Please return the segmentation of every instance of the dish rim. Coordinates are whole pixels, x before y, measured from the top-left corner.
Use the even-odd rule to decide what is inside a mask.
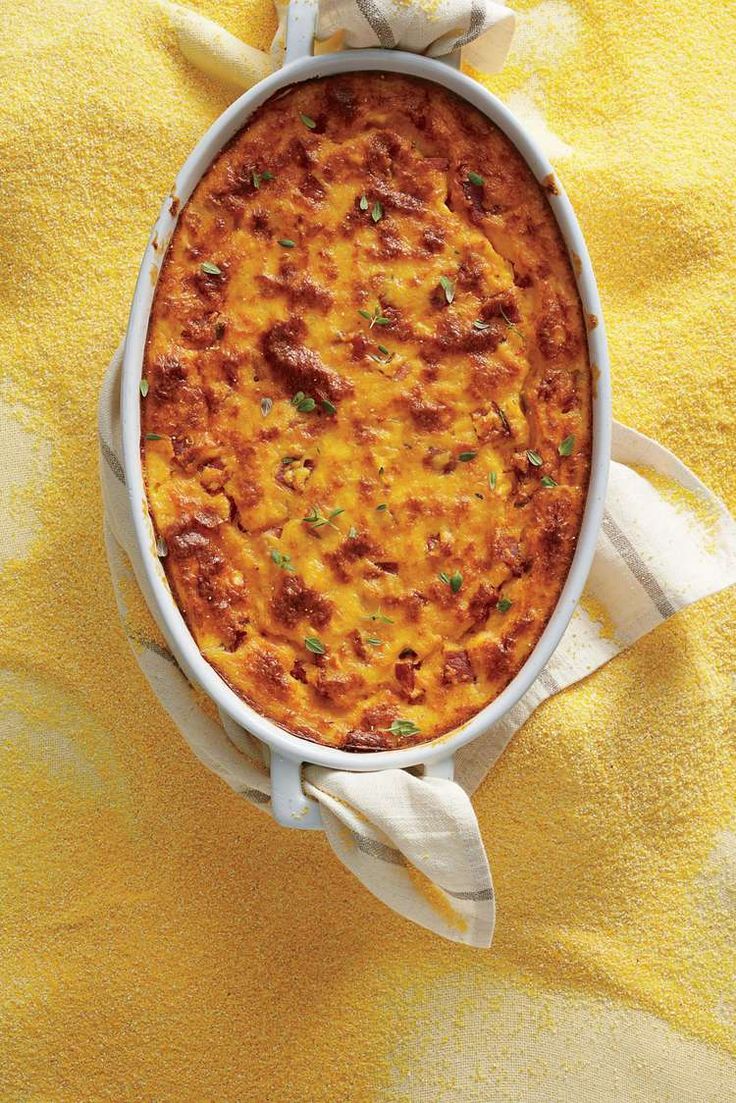
[[[581,596],[591,566],[603,513],[610,457],[611,427],[610,371],[606,338],[599,296],[585,241],[572,207],[556,173],[536,141],[499,99],[471,78],[442,61],[400,51],[367,49],[304,58],[290,63],[246,91],[215,120],[187,158],[161,208],[145,250],[135,288],[125,340],[120,394],[123,465],[146,598],[175,658],[187,677],[204,691],[229,718],[287,759],[356,772],[434,764],[486,733],[521,699],[542,671],[560,641]],[[221,149],[246,123],[251,114],[276,93],[305,80],[362,71],[396,73],[429,81],[449,90],[479,110],[508,137],[545,191],[571,260],[586,321],[590,365],[594,375],[590,479],[576,549],[558,601],[531,654],[505,689],[464,724],[447,734],[405,748],[360,752],[347,751],[293,734],[249,705],[232,690],[200,651],[171,592],[159,556],[145,488],[140,443],[140,383],[149,319],[161,266],[181,210]],[[587,328],[588,315],[598,318],[594,329]],[[544,185],[554,180],[556,194]]]

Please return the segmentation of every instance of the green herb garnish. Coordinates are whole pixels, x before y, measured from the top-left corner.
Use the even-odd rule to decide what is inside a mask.
[[[281,458],[281,464],[286,466],[298,461],[301,457],[288,455]]]
[[[543,487],[548,488],[556,487],[558,484],[550,475],[545,475],[541,478],[540,482]]]
[[[308,413],[313,411],[316,407],[315,399],[299,390],[290,400],[292,405],[301,413]]]
[[[390,319],[382,315],[380,304],[377,304],[372,314],[363,309],[358,309],[358,314],[370,322],[369,328],[372,329],[374,325],[386,326],[390,324]]]
[[[263,417],[267,417],[270,413],[273,407],[273,400],[269,397],[262,397],[260,405],[261,412]]]
[[[326,399],[321,402],[322,407],[328,414],[333,415],[337,414],[337,409],[335,405],[329,400]]]
[[[567,457],[571,455],[574,448],[575,438],[573,435],[569,435],[562,441],[558,447],[558,452],[560,456]]]
[[[368,615],[363,619],[386,624],[394,624],[394,620],[380,612]]]
[[[149,441],[158,441],[164,439],[161,435],[154,433],[150,432],[146,434],[145,439]]]
[[[420,733],[420,728],[414,722],[404,719],[395,719],[388,730],[393,734],[400,737],[407,737]]]
[[[373,206],[371,213],[371,216],[374,223],[378,223],[382,218],[384,213],[382,205],[379,201],[376,201]]]
[[[261,182],[266,182],[275,178],[270,171],[265,171],[261,173],[252,172],[252,182],[255,189],[259,189]]]
[[[455,295],[455,286],[452,280],[450,278],[444,275],[440,277],[439,282],[444,291],[446,301],[449,305],[453,302]]]
[[[295,243],[292,239],[288,239],[284,238],[285,239],[278,239],[278,244],[283,247],[290,249],[295,247]]]
[[[491,490],[495,489],[497,482],[497,474],[494,470],[488,473],[488,484]]]
[[[377,506],[376,507],[376,511],[385,511],[388,507],[387,508],[387,503],[382,503]]]
[[[360,209],[364,211],[367,210],[369,205],[367,197],[363,194],[360,199],[359,204]]]
[[[542,457],[535,451],[527,448],[525,454],[530,464],[535,467],[539,467],[542,465],[543,461]]]
[[[375,647],[380,646],[382,642],[380,638],[376,637],[366,637],[366,643],[370,645]]]
[[[276,549],[271,549],[271,558],[276,565],[287,572],[295,572],[296,569],[292,563],[290,555],[281,552]]]
[[[521,332],[518,327],[507,315],[503,308],[501,308],[500,313],[508,329],[514,331],[521,340],[525,342],[524,336]]]
[[[476,186],[482,186],[484,183],[484,179],[481,175],[476,172],[469,172],[467,176],[468,182]]]
[[[438,577],[444,584],[449,585],[452,593],[456,594],[460,589],[462,585],[462,574],[456,570],[451,576],[446,572],[441,572]]]
[[[478,455],[477,451],[464,451],[458,454],[459,461],[464,462],[468,462],[474,459]]]
[[[149,391],[149,384],[147,379],[141,379],[139,385],[140,395],[145,398]]]
[[[503,613],[507,612],[512,605],[512,601],[506,597],[502,597],[498,602],[496,607],[499,612]]]
[[[494,403],[494,406],[503,426],[507,433],[511,432],[509,423],[506,415],[504,411],[501,407]]]
[[[321,508],[317,506],[313,506],[302,520],[311,525],[315,529],[329,526],[339,531],[337,527],[334,523],[334,518],[338,516],[344,512],[344,508],[337,508],[331,511],[326,515],[322,513]]]
[[[300,114],[300,119],[307,128],[311,130],[315,129],[317,124],[312,118],[305,114]]]
[[[473,328],[479,331],[483,331],[487,330],[491,327],[491,323],[486,322],[481,319],[476,319],[473,323]]]
[[[206,274],[216,276],[223,275],[221,270],[215,263],[208,261],[206,261],[201,263],[201,271]]]
[[[304,643],[307,650],[316,655],[322,655],[326,654],[326,649],[323,643],[316,637],[313,636],[304,638]]]

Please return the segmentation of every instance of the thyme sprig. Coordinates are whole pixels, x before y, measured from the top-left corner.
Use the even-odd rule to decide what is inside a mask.
[[[334,528],[336,531],[340,531],[338,527],[334,522],[334,518],[340,515],[344,512],[344,508],[340,507],[329,511],[325,515],[322,511],[320,506],[312,506],[305,517],[302,520],[313,527],[313,529],[318,529],[327,526]]]
[[[375,325],[384,326],[390,325],[390,319],[384,316],[382,313],[380,304],[376,304],[373,313],[363,309],[358,309],[358,314],[362,317],[370,322],[369,329],[372,329]]]

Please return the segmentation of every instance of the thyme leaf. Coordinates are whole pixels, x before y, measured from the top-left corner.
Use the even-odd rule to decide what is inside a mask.
[[[276,549],[271,549],[271,558],[276,565],[287,572],[295,572],[296,569],[292,562],[289,554],[282,553]]]
[[[397,718],[392,723],[389,729],[385,729],[393,734],[400,737],[407,737],[420,733],[420,728],[414,722],[406,719],[401,719]]]
[[[438,575],[440,581],[449,586],[453,594],[458,593],[462,585],[462,575],[458,569],[450,576],[445,570]]]
[[[449,305],[453,302],[455,295],[455,286],[452,280],[448,277],[444,275],[440,277],[439,283],[444,291],[446,301]]]

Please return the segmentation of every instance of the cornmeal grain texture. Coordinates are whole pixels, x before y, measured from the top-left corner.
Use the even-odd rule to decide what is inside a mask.
[[[268,102],[218,157],[182,212],[158,284],[145,358],[144,463],[151,511],[168,550],[165,562],[170,584],[203,654],[243,698],[296,734],[357,751],[427,740],[455,728],[498,695],[525,661],[555,606],[575,548],[589,472],[591,379],[582,313],[569,260],[544,192],[506,137],[477,111],[437,87],[398,76],[354,74],[303,84]]]

